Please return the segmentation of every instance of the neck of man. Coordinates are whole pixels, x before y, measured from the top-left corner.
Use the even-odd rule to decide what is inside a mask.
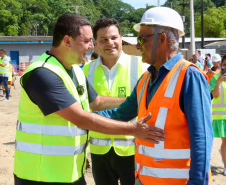
[[[158,72],[161,66],[176,55],[178,53],[173,51],[169,52],[160,52],[160,54],[158,55],[156,54],[155,62],[154,65],[156,69],[157,73]]]
[[[165,53],[165,55],[161,54],[156,54],[155,62],[154,65],[156,69],[156,70],[152,77],[152,82],[154,82],[158,75],[158,72],[161,66],[177,54],[177,52],[167,52],[169,53],[165,52],[159,52],[161,53]]]
[[[57,48],[53,47],[52,47],[49,53],[50,54],[56,57],[60,63],[65,67],[63,68],[70,69],[71,69],[71,66],[69,62],[68,64],[68,57],[66,53],[62,48],[58,47]]]
[[[121,53],[115,58],[109,59],[102,57],[102,61],[103,65],[105,65],[110,71],[111,69],[117,62],[121,54]]]

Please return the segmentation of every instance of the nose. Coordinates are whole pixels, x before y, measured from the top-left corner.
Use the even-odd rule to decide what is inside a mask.
[[[93,49],[94,47],[93,41],[91,41],[89,47],[89,49]]]
[[[109,39],[108,42],[109,45],[113,45],[114,43],[115,42],[111,39]]]
[[[137,50],[139,50],[141,48],[141,44],[138,42],[136,45]]]

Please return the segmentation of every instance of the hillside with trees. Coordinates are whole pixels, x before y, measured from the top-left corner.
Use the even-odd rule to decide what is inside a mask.
[[[90,20],[94,24],[97,19],[104,17],[118,19],[122,34],[133,33],[136,37],[138,33],[133,30],[133,25],[140,22],[142,16],[145,11],[153,6],[147,4],[145,8],[135,9],[130,5],[119,0],[0,0],[0,36],[26,36],[35,35],[37,29],[37,35],[47,36],[52,34],[53,27],[54,23],[58,17],[67,12],[76,13],[76,11]],[[205,37],[226,37],[226,19],[225,12],[226,8],[225,3],[226,0],[204,0],[204,9]],[[201,22],[200,18],[201,14],[201,4],[199,0],[194,0],[194,11],[196,36],[201,36]],[[176,10],[179,14],[183,14],[182,6],[179,5],[184,1],[182,0],[167,0],[163,6],[170,7]],[[185,9],[185,28],[186,36],[190,36],[190,9],[189,5]],[[185,2],[189,2],[189,0],[184,0]]]

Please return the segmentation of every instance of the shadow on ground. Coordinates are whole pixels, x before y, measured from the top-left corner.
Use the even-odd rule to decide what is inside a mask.
[[[15,142],[6,142],[8,143],[3,143],[3,145],[15,145]]]
[[[216,175],[220,174],[223,175],[223,167],[215,166],[211,166],[211,171],[213,176]]]

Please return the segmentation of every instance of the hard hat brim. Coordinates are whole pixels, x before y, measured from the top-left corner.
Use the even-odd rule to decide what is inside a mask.
[[[139,32],[142,25],[156,25],[160,26],[173,28],[179,31],[178,32],[179,37],[181,37],[185,35],[185,33],[183,31],[179,30],[176,28],[170,26],[166,26],[159,24],[161,23],[158,23],[154,22],[156,23],[151,22],[153,23],[147,22],[143,22],[141,23],[135,24],[133,28],[134,28],[135,31]]]

